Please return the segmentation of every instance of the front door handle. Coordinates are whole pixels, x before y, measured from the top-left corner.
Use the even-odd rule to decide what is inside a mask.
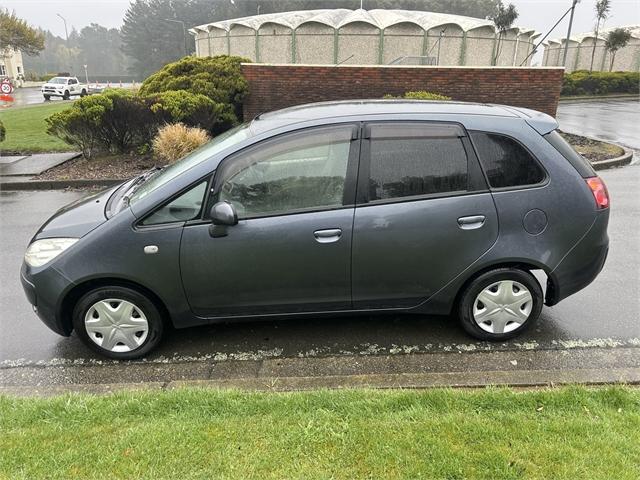
[[[330,243],[338,241],[341,237],[342,231],[341,229],[324,229],[322,230],[318,230],[314,231],[314,236],[317,242],[322,243]]]
[[[485,215],[476,215],[474,216],[466,216],[458,218],[458,224],[460,228],[466,230],[475,229],[479,228],[483,226],[485,221]]]

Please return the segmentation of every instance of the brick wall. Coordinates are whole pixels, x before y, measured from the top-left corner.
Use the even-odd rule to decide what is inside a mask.
[[[370,98],[381,98],[384,94],[400,95],[407,91],[427,90],[450,96],[453,100],[496,103],[535,109],[555,116],[562,84],[563,68],[473,67],[392,66],[322,66],[304,65],[242,64],[242,71],[249,83],[250,92],[244,103],[244,118],[249,119],[260,113],[309,102]]]

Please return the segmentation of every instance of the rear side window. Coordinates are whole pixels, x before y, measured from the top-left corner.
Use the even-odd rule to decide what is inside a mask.
[[[462,131],[458,126],[440,125],[395,125],[376,125],[371,127],[369,178],[368,192],[370,201],[461,191],[467,190],[468,178],[466,153],[460,137]]]
[[[471,132],[470,134],[491,187],[500,188],[533,185],[542,182],[545,177],[544,171],[530,153],[520,144],[512,138],[502,135],[484,132]]]
[[[569,162],[570,162],[573,166],[583,178],[587,178],[595,176],[596,174],[592,167],[584,157],[574,150],[572,146],[566,142],[562,136],[557,131],[553,131],[543,137]]]

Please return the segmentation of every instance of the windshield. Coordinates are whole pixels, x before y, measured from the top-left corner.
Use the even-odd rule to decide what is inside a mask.
[[[59,77],[55,77],[50,80],[46,83],[55,84],[66,84],[67,80],[66,78]]]
[[[138,186],[130,197],[129,205],[132,205],[138,201],[184,172],[210,158],[223,150],[240,142],[250,136],[249,123],[246,123],[239,126],[217,136],[210,142],[203,146],[149,178],[148,180]]]

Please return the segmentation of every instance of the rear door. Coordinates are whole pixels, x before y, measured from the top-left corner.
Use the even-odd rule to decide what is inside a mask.
[[[359,173],[356,210],[354,221],[352,266],[354,308],[408,308],[422,303],[468,267],[493,245],[498,236],[498,224],[495,206],[464,128],[453,123],[411,122],[383,122],[366,124],[362,147],[362,156]]]

